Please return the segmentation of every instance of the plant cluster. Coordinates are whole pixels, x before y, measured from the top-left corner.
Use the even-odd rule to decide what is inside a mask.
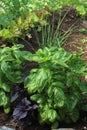
[[[27,77],[26,76],[25,83],[25,89],[26,87],[28,91],[31,96],[30,95],[30,99],[36,102],[37,102],[38,106],[39,117],[39,121],[41,124],[46,123],[51,123],[54,125],[51,127],[54,127],[58,122],[63,121],[68,122],[68,123],[72,121],[75,122],[78,120],[79,116],[79,110],[80,110],[83,103],[83,99],[85,95],[86,94],[87,94],[87,83],[84,84],[81,79],[81,76],[85,76],[87,74],[87,70],[86,68],[87,64],[83,62],[83,59],[78,54],[70,53],[66,52],[65,50],[61,48],[51,47],[50,48],[44,47],[43,49],[39,49],[35,54],[30,54],[30,56],[25,56],[25,59],[31,62],[37,62],[39,66],[38,68],[32,69]],[[83,96],[84,91],[85,93]]]
[[[59,1],[60,8],[61,7],[65,5],[68,5],[74,7],[76,10],[78,15],[79,14],[81,16],[85,16],[87,13],[87,1],[85,0],[76,0],[78,1],[72,0],[74,1],[70,0],[61,0],[63,1]]]
[[[86,110],[86,105],[85,107],[83,101],[86,97],[87,99],[87,83],[82,82],[81,76],[86,76],[87,74],[87,63],[84,63],[83,59],[81,58],[79,54],[66,52],[63,48],[60,47],[58,48],[54,46],[46,47],[39,49],[33,54],[29,52],[20,50],[23,46],[19,44],[11,47],[8,47],[0,48],[0,106],[3,106],[5,113],[9,113],[10,109],[10,103],[17,99],[21,92],[21,90],[18,91],[18,93],[14,94],[14,87],[15,89],[18,84],[24,82],[24,86],[27,91],[28,91],[29,95],[29,96],[22,98],[21,102],[17,106],[14,110],[13,115],[13,120],[25,118],[27,115],[29,111],[30,113],[38,107],[39,121],[42,124],[46,123],[50,123],[52,124],[52,128],[57,127],[58,123],[62,121],[64,121],[68,123],[73,121],[74,122],[78,121],[79,116],[79,112],[82,108]],[[26,61],[33,62],[38,64],[38,67],[36,68],[31,69],[28,76],[24,79],[22,79],[23,75],[22,69],[23,70],[22,64]],[[36,104],[31,105],[32,101]],[[30,98],[30,102],[27,98]]]
[[[0,3],[0,36],[2,36],[7,39],[11,39],[11,38],[20,36],[22,31],[25,30],[29,29],[30,27],[34,27],[35,23],[38,22],[42,24],[45,24],[46,21],[45,16],[49,14],[51,10],[51,12],[55,10],[57,10],[61,11],[61,9],[64,5],[68,5],[74,7],[77,11],[77,13],[83,16],[86,15],[87,11],[87,4],[86,0],[84,0],[84,2],[81,0],[72,0],[74,1],[68,0],[64,0],[60,1],[56,0],[45,0],[47,1],[41,0],[42,1],[35,0],[37,1],[31,0],[7,0],[1,0]]]
[[[10,99],[15,86],[18,84],[20,84],[22,81],[22,66],[23,60],[22,55],[25,55],[26,52],[24,51],[22,51],[18,48],[22,48],[24,46],[20,45],[15,45],[11,47],[8,47],[0,48],[0,106],[3,106],[4,108],[5,113],[8,113],[10,110]]]
[[[46,14],[47,16],[48,12],[46,8],[45,10],[45,5],[47,2],[46,3],[42,0],[43,1],[25,0],[15,0],[15,1],[13,0],[9,1],[11,0],[5,1],[7,0],[1,0],[0,5],[0,15],[1,19],[0,20],[0,36],[2,36],[7,39],[10,39],[14,37],[17,37],[22,34],[20,33],[24,30],[26,30],[30,28],[28,27],[33,27],[36,22],[44,23],[44,19],[43,19]]]
[[[21,103],[14,108],[13,115],[13,120],[17,119],[20,120],[24,118],[30,113],[38,107],[38,112],[39,116],[38,117],[41,124],[47,123],[51,123],[53,128],[57,127],[59,122],[64,121],[68,123],[73,121],[74,122],[78,121],[79,115],[79,111],[82,109],[87,110],[87,106],[84,105],[84,99],[87,98],[87,82],[84,83],[81,78],[87,76],[87,62],[86,64],[79,54],[75,53],[70,53],[64,50],[61,46],[65,43],[66,39],[70,34],[72,30],[71,28],[62,35],[60,32],[60,29],[63,19],[64,21],[65,15],[61,21],[60,19],[57,27],[54,31],[54,24],[50,25],[43,26],[41,31],[42,35],[42,41],[40,41],[36,32],[37,43],[38,41],[39,49],[35,53],[31,53],[20,49],[23,48],[23,45],[19,44],[8,47],[0,48],[0,107],[3,107],[5,113],[9,113],[10,109],[11,102],[14,102],[18,98],[21,93],[21,88],[18,88],[18,91],[14,92],[16,87],[21,83],[24,83],[24,87],[23,90],[27,90],[29,95],[22,97]],[[39,1],[29,0],[1,0],[0,3],[1,8],[0,13],[0,27],[1,25],[0,36],[2,38],[11,38],[15,36],[19,36],[22,30],[27,30],[29,27],[34,26],[35,22],[45,23],[44,18],[53,7],[53,11],[54,10],[62,8],[63,5],[71,5],[77,9],[80,14],[85,15],[87,11],[86,8],[86,1],[84,0],[84,4],[81,0],[74,1],[68,0],[57,1],[59,0],[49,0],[45,1],[43,0]],[[36,68],[34,68],[29,71],[29,75],[23,78],[23,65],[26,61],[30,63],[30,62],[34,62],[39,66]],[[86,30],[79,30],[84,32]],[[32,103],[33,100],[33,105]]]

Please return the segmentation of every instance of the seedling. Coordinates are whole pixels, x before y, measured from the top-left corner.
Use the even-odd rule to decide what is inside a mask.
[[[87,39],[83,39],[82,42],[82,43],[86,44],[84,43],[87,43]]]
[[[79,31],[79,33],[86,34],[87,32],[87,30],[85,28],[81,28],[77,31]]]

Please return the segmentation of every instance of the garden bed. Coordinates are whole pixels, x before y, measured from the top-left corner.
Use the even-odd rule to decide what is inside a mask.
[[[77,52],[81,53],[85,61],[87,60],[87,25],[86,21],[87,22],[86,18],[84,19],[80,18],[76,13],[76,11],[72,8],[66,13],[66,11],[70,8],[68,6],[64,7],[63,12],[61,16],[62,17],[63,17],[65,13],[67,14],[66,15],[61,25],[60,31],[63,32],[65,32],[72,26],[73,29],[70,35],[66,41],[63,46],[64,49],[70,52]],[[4,114],[2,109],[0,109],[0,126],[5,125],[10,127],[17,128],[17,130],[25,130],[23,129],[30,130],[51,130],[50,125],[42,125],[44,126],[39,125],[37,118],[37,110],[35,111],[35,115],[34,119],[29,120],[29,115],[24,119],[20,121],[16,120],[17,121],[10,122],[12,118],[12,113],[11,113],[8,115]],[[77,123],[66,124],[64,123],[60,123],[59,128],[74,128],[76,130],[87,130],[87,117],[85,112],[83,111],[81,111],[80,114],[80,118],[77,122]],[[39,48],[37,42],[37,40],[35,36],[35,29],[31,29],[31,32],[29,32],[30,36],[31,37],[26,36],[24,40],[20,38],[19,39],[19,43],[21,43],[25,45],[24,50],[27,50],[32,52],[34,50],[30,49],[30,48],[27,43],[31,43],[35,51]],[[38,68],[38,65],[35,63],[26,63],[24,71],[24,75],[27,75],[27,71],[31,70],[33,68]],[[56,30],[59,17],[60,17],[58,12],[57,11],[53,13],[54,15],[54,30],[55,28]],[[39,39],[41,40],[42,36],[42,34],[40,31],[38,34]],[[48,17],[48,21],[52,21],[53,16],[49,16],[51,17]],[[28,95],[27,94],[26,89],[25,92],[22,92],[22,96]],[[13,104],[12,109],[14,109],[14,105]],[[86,79],[83,80],[86,81]],[[24,85],[22,84],[21,84],[22,86]],[[10,45],[9,42],[8,44]]]

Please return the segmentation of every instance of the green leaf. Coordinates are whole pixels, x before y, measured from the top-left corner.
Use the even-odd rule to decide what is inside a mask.
[[[7,115],[10,111],[10,107],[6,108],[4,108],[5,115],[6,113]]]
[[[6,61],[2,61],[1,64],[1,69],[2,71],[11,82],[16,83],[21,83],[22,81],[21,75],[22,75],[21,71],[16,70],[14,73],[14,70],[17,69],[12,66],[14,65],[11,65],[7,62]],[[12,67],[13,67],[13,68],[12,69]]]
[[[65,100],[66,99],[65,96],[64,91],[63,93],[62,89],[54,87],[56,88],[53,89],[54,95],[54,104],[55,102],[54,106],[55,108],[58,107],[59,107],[59,108],[64,106]]]
[[[0,62],[9,61],[9,62],[14,60],[12,56],[8,54],[2,54],[0,60]]]
[[[39,94],[35,94],[31,96],[30,99],[37,102],[39,104],[41,104],[45,102],[45,99],[43,95]]]
[[[16,44],[14,45],[13,45],[11,49],[14,50],[18,50],[25,47],[24,46],[23,44]]]
[[[79,86],[80,90],[82,91],[83,95],[87,94],[87,82],[83,83],[80,83]]]
[[[8,98],[5,93],[4,91],[0,90],[0,106],[4,106],[8,104]]]
[[[48,87],[48,89],[47,89],[47,94],[48,94],[48,96],[51,98],[53,96],[54,91],[57,91],[55,88],[62,88],[62,89],[64,88],[64,84],[62,82],[56,81],[51,83],[51,85]],[[65,94],[63,93],[63,94]],[[59,91],[59,90],[58,90]],[[56,92],[55,93],[56,93]],[[58,93],[57,93],[58,94]]]
[[[51,129],[54,130],[52,129],[57,129],[59,126],[59,122],[58,121],[54,121],[56,122],[52,123]]]
[[[73,55],[67,52],[63,50],[65,49],[59,48],[58,51],[53,54],[52,59],[52,63],[57,64],[58,64],[64,67],[68,67],[67,62],[72,56]]]
[[[25,79],[25,88],[28,88],[28,91],[31,93],[33,93],[37,91],[40,93],[42,90],[43,92],[44,87],[48,84],[46,83],[49,83],[51,79],[51,73],[49,69],[41,68],[39,69],[33,69],[33,71],[31,71],[29,76]]]
[[[50,122],[54,122],[55,120],[55,118],[56,120],[58,115],[56,111],[56,110],[51,109],[47,111],[46,111],[48,119]]]
[[[2,83],[1,85],[0,83],[0,88],[1,88],[6,92],[10,92],[10,86],[4,83]]]
[[[66,102],[67,106],[67,110],[70,112],[72,112],[78,104],[80,101],[80,95],[77,91],[77,94],[76,92],[72,92],[74,93],[65,97],[67,97],[67,104]]]
[[[84,75],[86,73],[87,73],[86,65],[87,67],[86,62],[85,64],[82,58],[81,58],[79,54],[73,54],[71,60],[70,59],[69,64],[70,68],[72,71],[73,72],[80,75]]]
[[[71,113],[70,112],[70,117],[73,122],[76,122],[78,120],[79,116],[79,111],[77,109],[73,109],[75,110]]]
[[[51,53],[48,48],[45,47],[44,49],[40,49],[34,54],[30,54],[29,56],[25,56],[25,60],[26,59],[30,61],[33,61],[39,63],[41,63],[46,62],[50,60],[50,57]]]
[[[41,115],[40,115],[43,122],[45,121],[49,121],[53,123],[55,120],[55,118],[56,120],[58,115],[56,111],[52,109],[49,109],[41,113]]]
[[[48,90],[47,88],[47,93],[50,98],[52,97],[53,93],[53,86],[51,86],[53,85],[49,86]]]
[[[62,80],[58,81],[52,82],[52,86],[54,87],[63,89],[65,87],[63,82],[60,81]],[[59,80],[59,76],[58,78],[59,75],[57,75],[57,79]]]
[[[11,69],[11,68],[7,62],[3,60],[1,63],[1,69],[3,73],[7,73],[12,70]]]

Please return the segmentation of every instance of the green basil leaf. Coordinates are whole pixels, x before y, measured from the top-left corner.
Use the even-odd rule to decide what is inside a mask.
[[[63,93],[62,89],[58,88],[55,87],[53,91],[54,91],[54,103],[55,101],[54,107],[63,107],[65,102],[65,98],[66,100],[64,92]]]
[[[43,95],[39,94],[35,94],[31,96],[30,99],[37,102],[38,104],[46,102],[45,101],[45,99]]]
[[[78,120],[79,116],[79,111],[77,109],[73,109],[75,110],[71,113],[70,112],[70,117],[73,122],[76,122]]]
[[[0,106],[4,106],[8,104],[8,98],[5,93],[4,91],[0,90]]]
[[[1,85],[0,83],[0,88],[1,88],[6,92],[10,92],[10,86],[4,83],[2,83]]]

